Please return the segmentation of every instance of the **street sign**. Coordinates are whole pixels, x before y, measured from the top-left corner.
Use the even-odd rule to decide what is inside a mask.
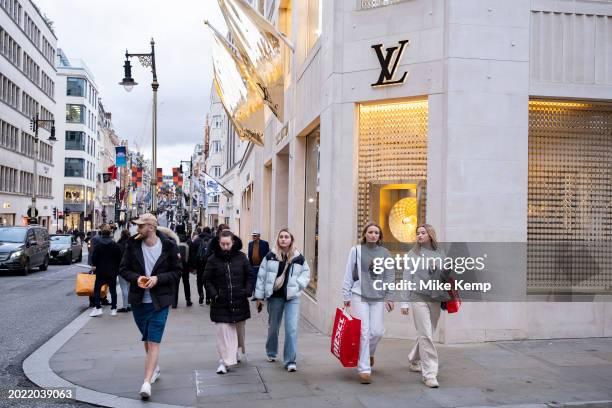
[[[30,225],[34,225],[38,224],[38,222],[37,218],[33,218],[31,216],[28,220],[28,224]]]
[[[38,210],[35,208],[30,206],[28,209],[27,213],[28,217],[33,218],[38,217]]]

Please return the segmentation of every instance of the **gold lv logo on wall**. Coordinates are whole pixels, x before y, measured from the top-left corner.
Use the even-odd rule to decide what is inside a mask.
[[[389,85],[402,84],[405,80],[407,76],[407,72],[404,72],[400,79],[396,80],[393,80],[406,45],[409,44],[409,40],[399,41],[399,46],[386,48],[386,53],[384,56],[382,50],[383,44],[372,45],[372,47],[376,52],[381,68],[381,72],[378,81],[370,85],[373,87],[385,86]]]

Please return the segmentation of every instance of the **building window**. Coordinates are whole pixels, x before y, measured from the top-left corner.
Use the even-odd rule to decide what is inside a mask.
[[[612,157],[612,104],[576,101],[530,100],[529,105],[528,170],[527,287],[528,293],[612,293],[612,252],[609,247],[612,234]]]
[[[0,191],[7,192],[17,192],[17,176],[18,170],[8,167],[4,166],[0,166]]]
[[[213,141],[212,142],[212,153],[217,153],[221,152],[221,142],[217,140]]]
[[[0,52],[10,61],[16,66],[19,67],[21,66],[21,48],[13,38],[5,31],[0,26]]]
[[[19,135],[19,129],[4,121],[0,120],[0,146],[13,151],[17,150]]]
[[[213,118],[213,128],[217,129],[222,127],[223,120],[221,115],[214,115]]]
[[[212,166],[211,169],[212,176],[216,178],[221,176],[221,167],[219,166]]]
[[[67,77],[67,91],[66,95],[71,96],[85,97],[85,91],[86,83],[85,79],[76,77]]]
[[[65,177],[85,177],[85,160],[76,158],[65,158]]]
[[[308,28],[307,49],[310,50],[314,45],[320,36],[322,29],[322,0],[307,0],[308,2],[307,24]]]
[[[403,243],[414,242],[414,231],[419,222],[425,219],[426,202],[425,191],[427,173],[428,100],[418,100],[392,103],[370,104],[359,104],[358,206],[357,238],[366,223],[371,220],[377,221],[382,228],[386,243]],[[399,214],[405,214],[400,219],[403,228],[395,220]],[[411,184],[403,184],[409,180]]]
[[[80,185],[64,185],[64,204],[83,204],[85,199],[85,191],[84,186]]]
[[[78,123],[85,124],[86,109],[84,105],[66,104],[66,123]]]
[[[20,98],[21,92],[20,88],[11,81],[6,77],[0,73],[0,99],[8,105],[15,109],[19,109],[20,105]]]
[[[386,6],[396,4],[407,0],[360,0],[360,8],[363,9],[369,9]]]
[[[318,250],[319,228],[319,184],[320,162],[320,129],[317,129],[307,136],[306,141],[305,180],[304,226],[304,254],[310,267],[311,273],[311,279],[307,287],[307,291],[314,297],[316,294],[318,278]]]
[[[78,150],[85,151],[85,138],[86,136],[84,132],[76,131],[66,131],[66,150]]]

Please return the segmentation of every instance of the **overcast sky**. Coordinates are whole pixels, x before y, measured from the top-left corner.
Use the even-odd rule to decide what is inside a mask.
[[[136,148],[151,158],[151,117],[152,97],[150,69],[142,67],[136,58],[132,59],[132,76],[138,84],[129,94],[118,83],[123,77],[124,56],[126,47],[130,53],[150,53],[150,39],[155,38],[156,64],[159,84],[158,99],[158,167],[163,167],[164,174],[171,174],[171,167],[177,167],[180,160],[188,160],[196,143],[203,143],[203,128],[208,111],[212,77],[212,63],[210,53],[210,37],[203,21],[208,18],[221,32],[227,31],[216,0],[184,0],[172,2],[159,0],[114,0],[94,1],[72,0],[33,0],[53,22],[59,48],[63,49],[68,58],[82,59],[92,72],[105,108],[112,113],[113,125],[120,138],[128,140],[130,148]]]

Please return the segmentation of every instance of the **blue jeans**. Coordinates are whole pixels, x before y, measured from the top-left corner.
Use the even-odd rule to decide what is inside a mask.
[[[278,350],[278,338],[282,317],[283,319],[283,311],[285,315],[285,330],[284,353],[283,358],[285,367],[290,364],[295,364],[297,355],[297,342],[299,314],[299,298],[288,300],[281,298],[267,298],[267,309],[269,316],[269,320],[268,335],[266,345],[266,353],[268,357],[275,358]]]

